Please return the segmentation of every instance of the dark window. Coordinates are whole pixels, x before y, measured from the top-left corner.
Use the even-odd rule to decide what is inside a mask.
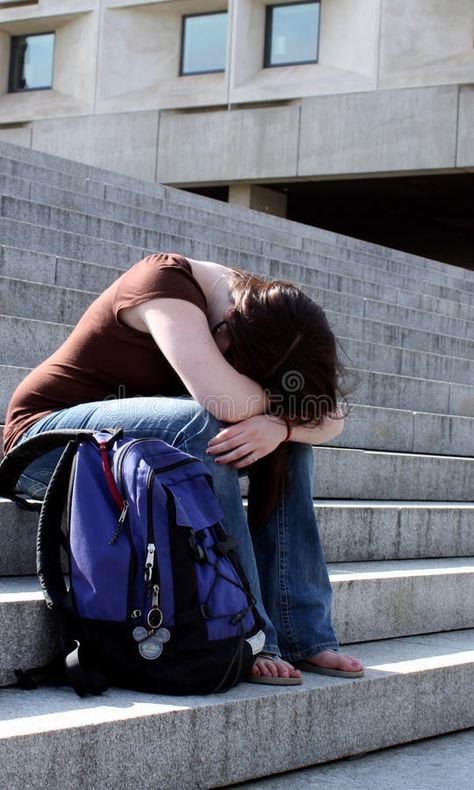
[[[318,50],[320,7],[320,2],[297,2],[267,6],[266,17],[265,49],[264,62],[264,67],[318,62]]]
[[[202,14],[183,16],[181,59],[180,75],[184,75],[224,71],[226,63],[227,25],[227,11]]]
[[[9,83],[9,92],[44,89],[52,87],[55,33],[47,33],[12,37],[11,42],[10,76]]]

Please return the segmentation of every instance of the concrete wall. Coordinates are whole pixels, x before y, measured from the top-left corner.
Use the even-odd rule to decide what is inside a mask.
[[[39,0],[38,4],[0,8],[0,138],[149,179],[180,185],[314,177],[435,171],[474,168],[474,92],[474,2],[466,0],[321,0],[320,63],[263,69],[265,0],[67,0]],[[229,9],[228,60],[225,73],[179,77],[181,22],[183,14],[225,9]],[[7,94],[7,76],[11,35],[56,30],[56,50],[53,90]]]

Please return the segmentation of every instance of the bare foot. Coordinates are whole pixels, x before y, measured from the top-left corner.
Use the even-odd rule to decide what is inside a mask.
[[[261,656],[257,656],[251,669],[251,674],[254,675],[281,677],[290,677],[301,678],[301,672],[292,665],[282,659],[275,660]]]
[[[357,659],[352,656],[326,650],[321,652],[316,655],[306,659],[305,660],[318,666],[325,668],[335,669],[352,672],[356,672],[363,669],[362,663]]]

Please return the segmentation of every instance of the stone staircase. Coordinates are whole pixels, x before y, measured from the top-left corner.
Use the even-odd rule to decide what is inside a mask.
[[[334,589],[334,619],[338,636],[367,665],[366,677],[354,681],[305,675],[303,687],[285,689],[242,684],[228,694],[203,697],[164,697],[114,690],[101,697],[80,700],[69,689],[42,689],[29,693],[9,688],[0,690],[0,760],[5,788],[60,788],[207,788],[221,786],[469,727],[474,724],[474,460],[474,273],[251,211],[0,142],[0,413],[2,421],[11,392],[24,375],[60,344],[87,305],[126,268],[152,251],[173,251],[295,281],[322,304],[361,383],[343,435],[332,443],[315,449],[314,502]],[[49,658],[51,626],[34,573],[35,517],[0,499],[0,684],[13,682],[13,668],[33,666]]]

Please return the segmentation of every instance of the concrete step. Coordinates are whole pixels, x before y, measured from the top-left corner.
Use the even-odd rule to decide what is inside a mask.
[[[474,556],[474,503],[446,502],[436,503],[400,501],[330,500],[313,500],[326,560],[333,563],[359,562],[377,560],[392,560]],[[36,569],[36,534],[38,515],[20,508],[10,501],[0,498],[0,576],[33,575]]]
[[[468,359],[474,359],[474,340],[465,339],[390,323],[379,320],[374,320],[353,315],[348,315],[328,309],[324,309],[329,322],[336,335],[360,339],[369,342],[380,343],[405,349],[420,350],[442,355],[451,355]]]
[[[306,237],[311,242],[326,243],[365,252],[375,265],[386,267],[387,260],[415,265],[418,271],[437,272],[445,277],[449,275],[463,281],[471,281],[470,273],[462,268],[445,264],[324,230],[303,225],[235,206],[159,185],[141,181],[92,167],[12,146],[0,149],[1,159],[6,168],[5,172],[54,185],[74,193],[84,192],[106,198],[110,202],[158,212],[164,198],[169,207],[199,209],[201,218],[219,217],[219,223],[223,225],[238,219],[241,225],[259,226],[261,235],[268,228],[272,229],[274,235],[285,229],[285,239],[291,238],[291,245],[296,247],[295,238]],[[79,178],[71,177],[71,173],[77,174]],[[73,163],[76,169],[71,169]]]
[[[313,449],[315,458],[315,468],[313,496],[317,498],[372,499],[389,500],[464,501],[471,501],[473,492],[474,459],[470,458],[368,451],[363,450],[321,446]]]
[[[179,251],[192,258],[214,260],[251,270],[266,276],[291,279],[311,286],[314,278],[314,271],[305,267],[237,250],[232,250],[224,246],[165,233],[155,234],[155,244],[151,247],[144,249],[113,241],[106,241],[94,237],[0,217],[0,232],[4,244],[15,247],[22,244],[24,238],[28,238],[28,246],[34,253],[51,253],[62,258],[77,259],[116,267],[120,261],[120,268],[125,269],[146,255],[159,250]],[[326,280],[320,283],[330,285],[332,290],[337,288],[337,282],[331,272],[337,264],[338,271],[344,266],[344,262],[337,262],[332,259],[322,259],[317,261],[312,258],[311,265],[329,267]],[[102,290],[87,279],[85,283],[88,290]],[[461,301],[464,297],[462,293],[451,291],[448,295]],[[403,285],[414,290],[412,279],[405,279]],[[426,292],[431,292],[439,287],[426,284],[423,287]],[[348,273],[354,275],[354,264],[348,263],[346,267]],[[466,317],[470,317],[469,305],[464,305]],[[362,280],[359,290],[363,295],[372,295],[362,289]],[[69,280],[59,283],[69,286],[74,284]],[[434,294],[444,296],[449,292],[445,290]],[[374,269],[375,275],[380,278],[381,271]],[[357,268],[358,277],[363,276],[359,266]],[[3,269],[5,274],[11,273],[11,267],[7,270]],[[66,227],[70,227],[69,218],[66,223]]]
[[[217,214],[193,206],[173,203],[162,198],[154,200],[146,210],[127,203],[127,194],[122,193],[121,198],[109,194],[104,198],[51,186],[46,180],[49,176],[49,170],[37,172],[33,169],[30,176],[44,179],[31,182],[8,174],[8,163],[0,158],[0,190],[2,194],[56,207],[141,227],[156,228],[158,216],[161,230],[164,222],[170,232],[180,232],[175,226],[175,220],[195,225],[195,233],[202,232],[202,225],[213,224]],[[285,230],[286,226],[282,225],[282,230],[245,222],[232,216],[227,218],[221,217],[219,223],[220,229],[236,234],[250,236],[288,247],[305,249],[302,234],[294,235]],[[423,269],[420,273],[421,279],[463,290],[469,281],[464,276],[454,277],[446,271],[433,271]],[[347,247],[318,240],[316,245],[312,244],[311,250],[319,255],[324,253],[331,254],[335,257],[346,257],[349,251]],[[408,264],[393,260],[386,255],[384,269],[388,272],[410,276],[411,270]],[[374,257],[351,246],[350,260],[374,266]],[[238,241],[230,245],[236,247],[240,246]]]
[[[350,315],[359,320],[352,321],[354,331],[375,336],[378,341],[385,334],[394,345],[400,345],[405,341],[404,328],[410,328],[410,339],[420,347],[440,353],[452,353],[456,356],[467,356],[474,348],[474,322],[441,316],[425,311],[421,311],[335,291],[301,284],[302,289],[312,298],[323,305],[334,328],[347,326],[346,315]],[[81,297],[81,286],[75,289],[69,280],[68,287],[46,285],[34,280],[34,271],[26,281],[19,276],[19,272],[13,277],[0,277],[0,312],[6,315],[13,315],[74,324],[102,288],[93,281],[98,269],[100,275],[106,274],[110,280],[103,287],[107,286],[122,274],[124,270],[82,264],[81,269],[90,269],[90,278],[85,271],[84,281],[89,285]],[[384,324],[382,335],[379,329],[379,321]],[[52,288],[51,292],[46,291],[48,287]],[[33,304],[34,312],[30,311]],[[338,316],[332,313],[344,314]]]
[[[65,787],[64,757],[67,753],[67,782],[70,787],[94,787],[98,790],[127,790],[131,787],[155,787],[158,780],[160,790],[218,787],[428,737],[473,726],[472,698],[467,694],[474,665],[474,634],[468,630],[449,633],[398,639],[352,646],[367,667],[365,677],[354,682],[304,673],[304,685],[292,689],[242,684],[224,695],[200,697],[159,696],[112,689],[102,696],[79,700],[70,689],[39,689],[33,694],[12,689],[1,692],[0,756],[6,786],[11,790],[48,788],[58,790]],[[249,738],[249,732],[259,734]]]
[[[346,409],[344,432],[336,439],[325,444],[328,446],[424,454],[436,454],[446,456],[473,456],[474,442],[474,418],[458,417],[361,405],[349,405]]]
[[[469,384],[474,380],[474,361],[466,358],[433,353],[427,351],[380,344],[376,341],[370,342],[344,334],[339,336],[342,346],[342,360],[348,366],[382,372]],[[17,365],[32,368],[54,351],[64,340],[72,329],[71,325],[8,316],[0,316],[0,365]],[[411,335],[410,330],[402,331],[391,325],[378,324],[381,333],[385,335],[387,340],[397,336],[400,342],[418,342],[415,329]],[[348,317],[346,329],[353,332],[362,331],[366,334],[375,334],[375,323],[354,323]],[[31,343],[32,333],[38,336],[39,341],[36,345]],[[341,314],[331,314],[333,319]],[[437,336],[432,334],[435,344]],[[343,322],[337,317],[338,324]],[[13,337],[16,345],[12,346]]]
[[[474,380],[474,368],[471,360],[446,356],[429,352],[379,344],[375,342],[367,342],[344,336],[339,336],[342,349],[342,360],[345,365],[352,368],[370,370],[376,373],[386,373],[421,379],[429,379],[444,382],[452,382],[471,385]]]
[[[394,321],[398,316],[401,324],[387,323],[383,320],[383,310],[378,310],[382,318],[375,320],[363,316],[368,301],[358,297],[352,297],[332,291],[306,288],[308,294],[324,306],[329,322],[336,332],[368,340],[382,341],[388,345],[408,347],[468,358],[474,357],[474,322],[460,321],[452,323],[452,329],[461,334],[457,337],[439,333],[447,332],[447,323],[454,319],[440,320],[440,327],[436,331],[436,315],[426,314],[433,332],[413,328],[419,324],[417,311],[404,311],[411,314],[405,322],[403,313],[397,316],[397,309],[386,311]],[[17,278],[0,276],[0,314],[32,318],[60,323],[75,324],[97,295],[90,286],[87,291],[26,281]],[[378,303],[369,301],[369,305]]]
[[[375,372],[361,369],[355,370],[349,369],[349,373],[358,376],[358,386],[354,393],[350,396],[350,400],[356,403],[383,407],[462,416],[474,416],[474,386],[392,374]]]
[[[12,366],[33,367],[53,353],[64,341],[70,333],[72,328],[70,325],[9,316],[0,316],[0,365]]]
[[[474,461],[472,457],[409,453],[358,449],[328,445],[313,446],[316,468],[314,479],[313,496],[317,498],[346,499],[388,499],[440,501],[460,502],[472,500],[472,475],[474,471]],[[242,477],[241,487],[244,496],[247,491],[247,479]]]
[[[470,757],[474,752],[474,728],[454,733],[440,736],[397,747],[386,748],[311,767],[239,784],[237,788],[248,790],[315,790],[324,786],[325,790],[398,790],[402,787],[408,790],[444,790],[448,785],[460,790],[472,790],[472,762]]]
[[[376,283],[350,276],[289,264],[285,278],[300,283],[302,287],[322,289],[339,295],[343,298],[354,301],[353,312],[372,317],[372,311],[379,310],[378,303],[387,304],[390,311],[392,305],[398,305],[401,311],[397,323],[411,324],[411,311],[422,311],[423,315],[418,314],[421,328],[445,331],[453,335],[469,336],[473,317],[472,305],[428,296],[414,292]],[[114,266],[99,265],[85,260],[63,258],[49,254],[3,245],[0,249],[0,275],[29,281],[46,283],[83,290],[100,292],[110,285],[124,270],[119,259]],[[378,305],[371,305],[372,299]],[[320,303],[325,304],[323,296]],[[296,277],[302,277],[301,283]],[[448,323],[444,324],[445,316]],[[361,297],[364,301],[361,307]],[[438,317],[439,325],[435,322]]]
[[[294,245],[290,247],[250,236],[200,223],[195,223],[162,215],[150,215],[150,226],[134,225],[119,221],[98,217],[94,214],[87,214],[12,197],[6,196],[0,198],[0,213],[2,217],[29,222],[36,225],[74,232],[98,239],[106,239],[136,247],[141,246],[151,250],[165,249],[162,243],[164,233],[181,241],[174,249],[179,249],[186,237],[224,247],[236,253],[240,252],[252,258],[256,255],[271,259],[305,265],[313,268],[320,263],[319,256],[333,255],[329,268],[353,274],[355,266],[359,275],[375,282],[385,282],[442,297],[451,296],[462,302],[474,304],[474,290],[470,292],[469,281],[455,282],[454,286],[461,285],[462,289],[449,287],[445,284],[443,275],[434,275],[437,282],[424,282],[420,276],[414,279],[408,266],[406,272],[395,273],[370,266],[364,253],[338,248],[318,242],[317,248],[313,250],[299,249]],[[320,265],[325,268],[323,258]]]
[[[460,384],[381,373],[364,370],[349,369],[348,373],[357,383],[357,388],[348,398],[348,403],[355,405],[368,405],[390,409],[466,417],[474,417],[474,387],[466,384]],[[0,365],[0,423],[4,420],[9,399],[20,382],[32,368]],[[390,425],[385,427],[391,432]],[[438,453],[443,450],[439,446]]]
[[[434,454],[442,456],[459,456],[472,457],[474,445],[474,417],[461,417],[393,409],[355,404],[348,402],[343,406],[345,414],[345,424],[343,433],[336,439],[326,443],[325,446],[369,450],[376,450],[403,453]],[[0,388],[4,386],[0,378]]]
[[[330,564],[328,568],[333,589],[333,621],[340,643],[360,642],[418,634],[474,627],[474,558],[457,558]],[[0,686],[14,682],[13,669],[20,667],[35,666],[49,660],[55,649],[51,613],[47,608],[36,577],[5,577],[0,579],[0,631],[4,644],[0,660]]]
[[[30,318],[74,325],[97,296],[97,293],[52,285],[27,281],[21,279],[0,276],[0,314],[18,317]]]

